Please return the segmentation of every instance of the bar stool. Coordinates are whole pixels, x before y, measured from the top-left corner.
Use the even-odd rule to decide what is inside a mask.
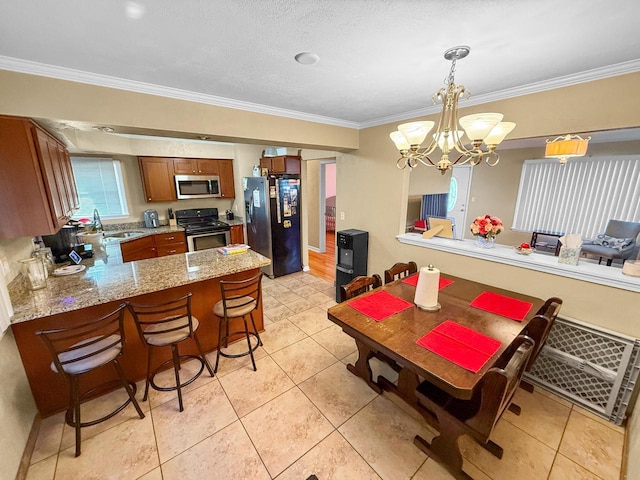
[[[220,281],[222,299],[214,305],[213,311],[216,316],[220,317],[218,339],[219,337],[214,373],[218,370],[220,356],[235,358],[250,355],[254,371],[257,370],[253,353],[262,343],[252,315],[260,303],[262,271],[259,274],[249,279],[238,281]],[[223,345],[227,347],[229,338],[239,334],[244,334],[247,340],[248,350],[238,354],[233,354],[222,352]],[[229,321],[234,318],[242,318],[244,325],[244,330],[229,331]],[[248,314],[254,331],[249,331],[246,318]],[[258,342],[252,347],[251,342],[252,335]],[[223,337],[223,326],[225,333]]]
[[[81,427],[85,427],[95,425],[114,416],[124,409],[129,403],[133,403],[140,418],[145,417],[135,397],[136,385],[126,379],[118,359],[124,352],[124,339],[123,318],[127,304],[123,303],[114,311],[96,320],[90,321],[81,325],[56,329],[42,330],[36,332],[44,342],[53,359],[51,366],[53,371],[62,375],[69,384],[71,405],[66,412],[65,419],[66,423],[75,428],[76,451],[75,456],[81,455]],[[129,398],[112,412],[98,419],[86,422],[81,422],[81,401],[102,391],[107,392],[113,388],[114,382],[110,382],[92,389],[80,395],[79,379],[81,375],[108,364],[113,364],[120,380],[115,382],[125,389]]]
[[[129,309],[133,317],[141,339],[146,343],[148,349],[147,370],[143,401],[147,401],[149,386],[158,391],[177,391],[180,412],[184,411],[182,396],[182,389],[197,379],[206,367],[213,378],[214,372],[207,360],[204,352],[196,334],[199,324],[198,319],[191,314],[191,292],[184,296],[164,303],[151,305],[129,304]],[[175,386],[161,387],[155,384],[154,377],[163,367],[169,363],[173,364],[175,379]],[[166,347],[171,346],[172,358],[162,363],[151,374],[151,353],[154,347]],[[181,361],[187,359],[194,359],[200,361],[200,370],[188,380],[181,382],[179,371],[181,367]],[[189,338],[193,339],[200,355],[179,355],[178,344]]]

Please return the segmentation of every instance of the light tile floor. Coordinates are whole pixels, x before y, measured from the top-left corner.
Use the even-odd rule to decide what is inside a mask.
[[[378,395],[346,370],[345,364],[356,360],[355,342],[326,318],[326,309],[334,304],[334,286],[309,274],[299,273],[273,280],[264,278],[265,332],[261,335],[265,346],[256,352],[257,372],[253,372],[248,357],[233,359],[223,358],[215,379],[204,373],[184,392],[185,411],[179,413],[175,393],[151,391],[149,402],[140,403],[147,416],[142,421],[131,406],[107,422],[83,430],[82,456],[74,458],[74,433],[59,414],[43,420],[27,479],[52,479],[253,479],[304,480],[313,473],[320,479],[394,479],[439,480],[452,478],[441,466],[424,455],[412,442],[416,433],[429,440],[435,435],[417,414],[394,395]],[[503,459],[499,461],[466,436],[460,440],[465,470],[476,480],[560,480],[583,479],[617,480],[620,476],[624,430],[556,396],[537,388],[533,395],[519,390],[516,399],[523,409],[520,417],[507,412],[497,425],[492,438],[505,449]],[[93,415],[122,400],[120,391],[83,405],[85,416]],[[393,377],[393,371],[376,362],[373,370]],[[166,381],[170,383],[172,372],[166,372]]]

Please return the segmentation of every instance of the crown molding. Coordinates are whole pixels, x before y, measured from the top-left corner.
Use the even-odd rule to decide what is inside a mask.
[[[530,84],[471,97],[463,102],[464,107],[477,105],[555,89],[640,71],[640,59],[589,70],[575,74],[555,78]],[[440,113],[441,105],[433,105],[427,107],[383,117],[360,123],[360,129],[372,127],[405,120]]]
[[[105,87],[223,107],[342,127],[357,129],[362,129],[440,113],[441,108],[438,104],[362,122],[350,121],[247,102],[131,80],[40,63],[0,55],[0,69]],[[472,106],[541,92],[606,78],[640,71],[640,59],[638,59],[530,84],[480,95],[474,96],[464,102],[464,106]]]
[[[360,125],[356,122],[316,115],[269,106],[205,94],[115,77],[87,72],[9,57],[0,55],[0,69],[76,82],[134,92],[153,95],[211,105],[300,120],[348,128],[358,129]]]

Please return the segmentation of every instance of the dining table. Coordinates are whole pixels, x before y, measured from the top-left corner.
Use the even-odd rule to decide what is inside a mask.
[[[354,339],[358,350],[357,362],[347,365],[348,370],[359,377],[378,393],[386,390],[396,394],[421,414],[429,424],[438,430],[438,422],[435,415],[419,404],[415,390],[422,381],[427,381],[458,400],[469,400],[482,381],[484,373],[510,353],[509,347],[529,323],[544,304],[542,299],[444,273],[440,274],[437,300],[440,307],[436,310],[424,310],[414,303],[419,272],[388,284],[336,305],[327,310],[329,320],[340,326],[345,333]],[[386,362],[399,373],[396,383],[382,376],[373,379],[369,360],[374,357]],[[462,462],[459,452],[433,452],[440,458],[457,458]]]

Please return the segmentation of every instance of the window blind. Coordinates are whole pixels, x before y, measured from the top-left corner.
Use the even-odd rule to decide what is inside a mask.
[[[84,157],[71,157],[72,166],[76,182],[80,205],[80,209],[75,213],[74,218],[88,217],[93,219],[93,211],[97,208],[102,219],[127,217],[128,213],[127,203],[123,186],[121,167],[119,161],[110,158]]]
[[[594,238],[596,234],[604,232],[607,222],[611,219],[640,222],[640,160],[636,158],[622,157],[590,157],[571,160],[563,166],[556,159],[526,160],[523,165],[514,217],[513,229],[521,231],[559,231],[567,234],[581,233],[584,238]]]

